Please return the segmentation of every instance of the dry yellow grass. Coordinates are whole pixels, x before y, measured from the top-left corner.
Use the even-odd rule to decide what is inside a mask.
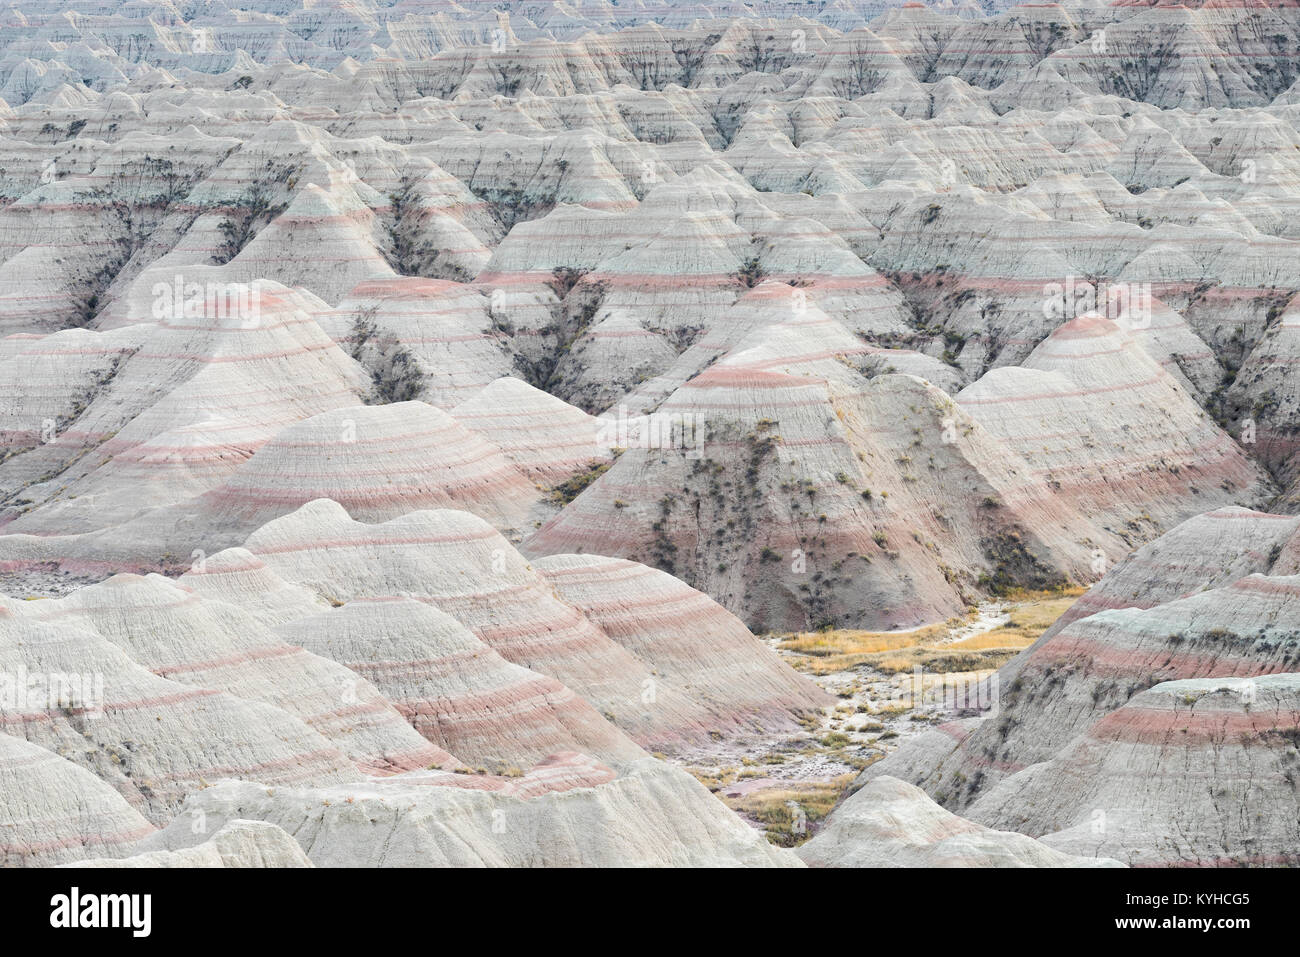
[[[817,824],[827,815],[856,775],[846,774],[825,782],[792,783],[790,787],[775,787],[756,791],[742,797],[722,799],[732,810],[745,817],[763,824],[768,841],[780,847],[795,847],[811,837]]]
[[[925,645],[938,640],[964,619],[953,619],[948,622],[930,625],[904,632],[876,632],[846,629],[794,634],[782,641],[779,646],[781,650],[809,656],[807,661],[794,660],[794,666],[813,673],[822,674],[849,669],[859,664],[870,662],[879,655]]]
[[[897,716],[905,713],[913,707],[909,704],[897,703],[891,703],[872,708],[869,713],[876,716],[887,717]]]
[[[968,638],[952,642],[945,647],[966,651],[980,651],[992,649],[1015,648],[1021,648],[1032,642],[1032,638],[1026,641],[1024,635],[1008,628],[1000,628],[993,631],[973,636]]]
[[[714,769],[710,769],[695,767],[686,767],[687,771],[703,784],[711,790],[716,790],[721,787],[736,782],[740,768],[732,767],[722,767]]]
[[[910,647],[942,636],[947,633],[950,623],[944,623],[926,626],[907,632],[874,632],[848,629],[794,634],[780,643],[780,649],[818,657],[824,657],[851,654],[874,653]]]
[[[1009,647],[1022,648],[1031,644],[1071,606],[1084,589],[1073,589],[1068,593],[1027,600],[1008,609],[1010,620],[1007,625],[973,637],[952,643],[949,647],[966,650],[978,650]]]
[[[1019,588],[1007,590],[1003,595],[1003,600],[1010,603],[1026,603],[1078,598],[1087,591],[1086,587],[1074,585],[1059,588],[1034,590]]]
[[[1083,592],[1082,587],[1043,592],[1019,591],[1010,596],[1009,621],[1007,625],[963,640],[940,644],[941,640],[966,619],[956,619],[906,632],[888,633],[851,630],[835,630],[791,635],[779,644],[781,650],[809,656],[790,660],[793,667],[815,674],[826,674],[849,669],[864,664],[887,674],[909,671],[918,666],[931,670],[946,672],[997,668],[1017,652],[1033,643]]]

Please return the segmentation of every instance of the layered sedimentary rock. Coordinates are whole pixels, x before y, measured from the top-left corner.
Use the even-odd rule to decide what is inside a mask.
[[[224,483],[196,504],[215,513],[209,525],[239,539],[269,521],[317,498],[332,498],[364,520],[381,520],[424,508],[453,507],[471,510],[502,529],[522,524],[538,492],[498,449],[442,411],[419,401],[377,406],[353,406],[311,417],[279,433]]]
[[[359,369],[312,320],[307,310],[320,306],[315,298],[265,281],[238,288],[234,302],[209,303],[201,285],[196,314],[183,299],[178,310],[169,281],[158,322],[99,333],[95,351],[111,348],[117,357],[84,383],[73,383],[77,398],[72,413],[53,417],[48,428],[29,402],[40,399],[25,390],[6,425],[36,447],[6,464],[8,479],[35,503],[55,494],[61,501],[25,522],[20,518],[12,530],[81,531],[123,521],[146,506],[177,500],[234,467],[256,446],[284,426],[326,409],[355,404],[367,381]],[[24,353],[5,358],[17,383],[33,349],[62,354],[68,346],[56,337],[30,344]],[[60,476],[57,485],[32,487],[42,469]],[[151,482],[148,495],[124,495],[143,481]],[[177,437],[171,433],[207,422],[207,429]],[[187,284],[200,278],[187,273]]]
[[[662,683],[704,704],[717,726],[746,725],[760,729],[787,723],[791,713],[824,706],[829,700],[810,683],[795,674],[736,618],[707,596],[666,573],[624,560],[582,555],[561,555],[540,559],[537,567],[565,601],[575,606],[607,635],[649,666]]]
[[[0,734],[0,861],[5,866],[47,866],[92,855],[123,853],[155,828],[115,790],[88,771],[43,748],[8,734]]]
[[[1262,505],[1272,496],[1269,479],[1140,345],[1117,324],[1099,316],[1085,316],[1061,326],[1018,367],[996,370],[957,395],[956,400],[984,427],[1031,466],[1036,477],[1116,536],[1129,537],[1168,527],[1208,506],[1236,501]]]
[[[611,448],[617,447],[619,437],[616,424],[612,426],[513,377],[501,377],[453,408],[452,414],[456,421],[494,444],[506,457],[535,482],[548,486],[555,485],[591,466],[611,460]]]
[[[997,673],[989,690],[998,704],[991,716],[943,725],[865,771],[863,781],[890,774],[916,782],[944,805],[980,823],[1042,838],[1076,854],[1088,849],[1132,863],[1284,863],[1294,844],[1286,822],[1294,820],[1294,672],[1300,660],[1294,518],[1230,509],[1194,518],[1120,563],[1035,643]],[[1249,819],[1256,831],[1251,839],[1233,823]]]
[[[1197,678],[1164,682],[1138,694],[1091,725],[1047,761],[1010,778],[983,795],[969,810],[972,817],[995,827],[1007,827],[1041,838],[1046,845],[1066,852],[1114,857],[1134,865],[1187,866],[1294,866],[1300,834],[1300,799],[1297,795],[1300,761],[1294,741],[1300,721],[1300,675],[1286,672],[1243,679]]]
[[[235,464],[225,461],[225,475],[188,482],[192,497],[137,513],[129,521],[94,532],[36,537],[21,533],[3,543],[14,572],[48,561],[90,577],[97,568],[125,567],[134,570],[173,570],[181,554],[198,561],[205,555],[239,543],[260,525],[318,497],[333,498],[368,519],[383,519],[425,507],[467,507],[504,530],[523,527],[545,498],[541,485],[487,440],[446,413],[421,401],[380,405],[350,405],[306,418],[275,433],[250,455],[241,451]],[[120,475],[104,491],[70,497],[66,508],[88,515],[105,496],[116,502],[125,499],[127,493],[115,485]],[[184,487],[161,463],[152,462],[153,480],[166,483],[169,498]],[[206,430],[188,431],[184,441],[199,444],[223,429],[214,422]],[[546,471],[553,477],[572,474],[563,460]],[[115,471],[110,462],[94,474],[102,480]],[[603,457],[593,451],[584,462],[597,462]],[[20,520],[14,524],[15,532],[29,527]]]
[[[959,611],[973,589],[991,582],[1041,585],[1093,576],[1098,552],[1104,561],[1214,502],[1264,502],[1273,485],[1137,340],[1116,324],[1098,315],[1063,324],[1018,367],[995,370],[954,397],[903,376],[865,376],[817,353],[802,355],[794,341],[743,340],[727,358],[679,388],[651,418],[654,427],[578,500],[529,539],[526,548],[536,554],[585,549],[637,558],[684,576],[759,627],[807,627],[825,623],[865,622],[888,628],[917,623]],[[871,580],[876,607],[864,606],[854,583]],[[646,507],[646,488],[659,504]]]
[[[874,578],[878,614],[906,623],[953,613],[962,600],[915,540],[903,532],[892,547],[907,550],[905,558],[884,558],[893,496],[904,483],[892,487],[877,473],[874,491],[858,454],[866,455],[840,415],[827,382],[739,365],[716,366],[687,383],[656,414],[653,437],[624,452],[615,465],[568,508],[526,541],[533,555],[589,550],[632,558],[658,566],[704,589],[755,628],[813,627],[847,618],[871,620],[870,593],[859,586],[864,578]],[[887,387],[882,379],[866,388],[881,397]],[[894,478],[899,465],[886,459]]]
[[[294,497],[282,475],[239,475],[265,443],[312,415],[357,404],[414,398],[481,416],[485,437],[537,484],[557,486],[608,455],[604,437],[585,455],[588,422],[511,384],[510,375],[595,415],[618,439],[623,416],[685,412],[691,382],[731,353],[750,352],[753,367],[822,378],[853,393],[882,370],[918,375],[954,397],[1026,463],[1020,481],[1088,516],[925,531],[934,561],[898,546],[901,576],[883,575],[879,607],[863,608],[824,582],[782,581],[751,623],[892,625],[950,614],[992,582],[1091,578],[1092,550],[1111,561],[1195,511],[1228,502],[1259,506],[1278,490],[1155,374],[1122,378],[1094,351],[1065,349],[1092,308],[1122,323],[1167,376],[1291,488],[1285,310],[1297,261],[1294,73],[1284,51],[1296,31],[1293,11],[1021,8],[999,15],[855,4],[757,28],[754,15],[811,11],[726,6],[687,15],[521,10],[505,18],[265,10],[255,31],[213,15],[198,29],[180,13],[146,39],[110,8],[72,26],[37,9],[28,21],[49,46],[5,34],[15,56],[0,72],[7,103],[0,217],[0,318],[21,336],[0,348],[0,392],[12,406],[0,481],[10,523],[0,553],[23,588],[50,562],[82,581],[122,570],[174,569],[189,553],[238,543],[210,535],[213,516],[191,504],[219,488],[237,512],[241,481],[268,498]],[[708,553],[686,577],[735,611],[764,575],[736,573],[739,560]],[[1113,479],[1102,484],[1053,437],[1066,423]],[[699,534],[680,511],[663,521],[678,551]],[[619,525],[614,495],[573,525]],[[856,531],[825,556],[843,569],[862,543]],[[605,529],[586,550],[635,556]],[[521,532],[545,512],[490,519]],[[1041,429],[1010,429],[994,405],[1006,401],[1014,423],[1040,420]],[[783,531],[772,552],[813,535]],[[75,70],[58,56],[78,36]],[[1065,396],[1050,371],[1085,388]],[[346,482],[313,490],[347,500]],[[492,513],[500,502],[452,502]]]
[[[1107,609],[1147,609],[1212,588],[1224,588],[1250,575],[1293,575],[1300,571],[1297,534],[1300,530],[1300,518],[1233,507],[1211,511],[1187,520],[1156,540],[1131,553],[1084,594],[1045,634],[1044,638],[1077,620]]]
[[[264,810],[330,862],[697,863],[771,860],[645,755],[736,733],[782,731],[824,703],[746,629],[903,628],[941,621],[1015,589],[1095,583],[1073,609],[999,676],[1000,714],[922,734],[869,772],[919,782],[943,806],[1089,854],[1094,811],[1111,815],[1099,845],[1124,862],[1291,862],[1289,831],[1213,826],[1215,793],[1162,773],[1172,762],[1220,779],[1236,809],[1290,821],[1284,728],[1191,681],[1271,680],[1265,699],[1286,715],[1299,552],[1295,361],[1300,240],[1300,15],[1294,5],[1123,3],[1106,6],[848,0],[820,7],[779,3],[346,7],[259,2],[244,10],[28,0],[0,29],[0,589],[0,672],[102,676],[105,700],[4,701],[0,729],[73,765],[45,770],[116,822],[104,786],[155,825],[214,789],[293,789],[299,798]],[[898,859],[1048,860],[1041,847],[967,830],[902,795],[897,827],[860,815]],[[239,825],[223,841],[154,836],[141,862],[290,862],[277,833]],[[456,850],[436,815],[528,801],[528,833],[482,832]],[[408,859],[344,807],[379,775],[414,849]],[[86,823],[55,802],[48,826],[78,854],[115,858],[83,844]],[[630,824],[575,834],[632,807]],[[909,838],[936,820],[944,841]]]
[[[1236,433],[1256,446],[1256,455],[1276,471],[1285,490],[1283,501],[1286,512],[1295,512],[1300,499],[1300,463],[1296,459],[1296,352],[1300,345],[1300,305],[1294,298],[1286,304],[1280,296],[1272,299],[1268,326],[1259,341],[1246,357],[1229,391],[1230,408],[1235,419]]]
[[[380,691],[353,672],[284,641],[233,604],[197,597],[159,576],[119,575],[102,583],[83,588],[62,599],[18,605],[27,616],[60,627],[84,627],[110,641],[156,675],[187,685],[224,691],[241,698],[273,705],[308,725],[343,751],[360,769],[370,773],[386,773],[456,763],[447,752],[424,743]]]
[[[526,768],[559,751],[578,751],[610,761],[636,759],[642,752],[583,699],[555,679],[508,662],[451,616],[411,598],[350,601],[342,608],[281,625],[278,633],[286,640],[338,662],[376,686],[418,733],[471,765]]]
[[[178,583],[198,594],[234,604],[261,623],[272,626],[322,613],[331,607],[329,600],[302,586],[283,580],[262,561],[242,547],[236,547],[208,556],[181,576]]]
[[[73,625],[51,625],[28,617],[13,607],[24,603],[8,600],[0,610],[0,673],[35,679],[0,707],[0,726],[5,734],[23,738],[93,773],[124,796],[127,802],[152,822],[168,821],[186,794],[206,782],[230,774],[258,775],[278,783],[300,782],[331,783],[360,779],[355,766],[338,748],[299,719],[271,705],[250,701],[213,689],[187,685],[155,675],[97,632]]]
[[[8,602],[1,611],[13,645],[3,673],[63,674],[74,659],[92,678],[90,689],[70,688],[67,701],[5,701],[5,724],[28,739],[13,744],[62,770],[75,794],[84,791],[138,829],[108,843],[109,856],[84,835],[43,851],[28,840],[13,851],[27,863],[90,857],[103,866],[249,866],[303,865],[274,829],[232,823],[223,809],[203,829],[175,823],[167,837],[127,846],[175,817],[180,797],[241,787],[237,777],[268,798],[296,779],[308,786],[298,797],[325,808],[335,801],[320,785],[355,782],[359,790],[334,796],[344,805],[387,804],[392,825],[410,835],[403,851],[389,854],[370,844],[378,818],[312,853],[331,864],[793,864],[684,773],[652,759],[634,742],[686,742],[722,728],[781,728],[826,700],[716,605],[660,572],[613,559],[615,606],[591,602],[591,580],[568,578],[577,605],[567,603],[483,520],[448,510],[419,512],[375,526],[353,521],[336,503],[318,501],[266,525],[243,547],[210,556],[177,581],[124,574],[46,602]],[[678,621],[650,611],[646,604],[699,610],[714,642],[703,660],[690,656]],[[280,823],[300,838],[303,827],[335,829],[333,822],[288,825],[271,806],[233,816]],[[436,824],[447,814],[486,817],[477,838]],[[473,591],[494,574],[505,591],[484,604]],[[559,569],[592,571],[587,558],[550,562]],[[537,666],[533,671],[501,656],[492,641]],[[501,829],[501,815],[521,814],[521,833]],[[604,826],[616,807],[629,823]],[[583,682],[581,696],[554,676]],[[628,707],[616,696],[621,688],[636,701]],[[605,635],[604,621],[628,647]]]
[[[417,397],[445,410],[477,394],[483,387],[512,371],[516,351],[503,328],[495,328],[490,295],[462,283],[413,277],[364,282],[355,287],[337,307],[317,318],[323,329],[371,372],[376,396]]]
[[[426,602],[451,616],[506,661],[554,679],[573,690],[642,745],[664,747],[707,736],[717,721],[744,724],[757,720],[754,709],[789,723],[795,711],[821,700],[815,693],[792,691],[792,675],[752,638],[738,646],[731,663],[743,671],[752,659],[768,663],[770,685],[747,681],[737,686],[733,699],[719,701],[705,689],[674,685],[655,676],[663,649],[630,648],[612,639],[594,619],[556,595],[556,588],[489,525],[467,513],[449,510],[421,511],[375,525],[355,521],[336,503],[320,500],[263,527],[249,538],[245,547],[283,577],[340,601],[405,597]]]

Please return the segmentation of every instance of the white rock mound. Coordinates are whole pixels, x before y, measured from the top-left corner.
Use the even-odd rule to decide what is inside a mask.
[[[1072,856],[1053,849],[1022,834],[988,828],[963,819],[937,805],[921,789],[888,776],[880,776],[850,796],[831,815],[819,832],[795,852],[810,866],[839,867],[1112,867],[1121,865],[1111,860]]]
[[[235,819],[227,822],[207,840],[193,846],[174,850],[146,850],[120,859],[102,858],[83,860],[67,866],[101,868],[302,868],[314,866],[298,844],[280,828],[267,822]],[[146,846],[157,842],[145,841]]]
[[[315,866],[346,867],[515,866],[658,867],[799,866],[794,854],[772,847],[761,834],[738,819],[684,771],[649,759],[616,779],[520,796],[518,787],[457,775],[418,775],[393,778],[360,786],[318,790],[264,786],[248,782],[224,781],[196,793],[174,823],[141,847],[178,850],[200,841],[191,831],[195,816],[202,814],[209,828],[242,818],[273,822],[294,837]]]
[[[0,734],[0,866],[46,866],[79,859],[87,854],[125,854],[133,844],[153,832],[155,828],[115,790],[88,771],[43,748],[7,734]]]

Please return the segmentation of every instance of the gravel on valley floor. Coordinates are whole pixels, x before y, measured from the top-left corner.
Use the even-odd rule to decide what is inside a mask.
[[[889,674],[861,664],[838,671],[806,675],[838,699],[799,730],[768,734],[754,733],[728,737],[664,756],[687,769],[724,799],[741,799],[768,789],[824,788],[857,773],[915,735],[961,715],[942,701],[912,700],[913,674]],[[1008,623],[1008,604],[992,601],[981,604],[974,614],[929,645],[951,644],[1000,627]],[[805,655],[780,648],[787,635],[768,635],[762,639],[794,666]],[[753,826],[763,828],[764,824],[741,813]]]

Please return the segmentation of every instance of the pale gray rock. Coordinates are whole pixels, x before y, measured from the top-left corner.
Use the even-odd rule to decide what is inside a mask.
[[[297,868],[314,866],[298,844],[280,828],[267,822],[235,819],[227,822],[207,840],[199,844],[174,850],[149,850],[118,859],[96,859],[82,860],[68,866],[98,868]]]
[[[394,778],[360,787],[319,790],[268,787],[248,782],[221,782],[197,793],[171,826],[141,848],[162,847],[174,850],[200,843],[192,825],[201,818],[209,829],[243,817],[272,822],[293,836],[316,866],[336,867],[523,866],[800,866],[795,854],[772,847],[761,833],[741,821],[686,772],[650,759],[614,780],[519,796],[513,789],[479,788],[473,778]]]
[[[813,867],[1111,867],[1122,866],[1110,859],[1067,854],[1013,831],[991,829],[960,818],[934,803],[923,791],[889,776],[878,776],[840,804],[813,838],[796,850],[800,858]]]

